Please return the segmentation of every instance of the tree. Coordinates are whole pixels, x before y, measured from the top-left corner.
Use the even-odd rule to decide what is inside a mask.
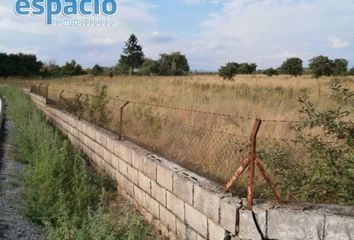
[[[354,67],[350,69],[349,73],[354,76]]]
[[[25,54],[21,53],[15,54],[11,54],[1,53],[0,56],[0,76],[6,77],[13,76],[24,76],[22,77],[36,76],[40,75],[41,67],[42,69],[43,63],[40,61],[38,61],[36,56],[31,54]]]
[[[315,77],[318,78],[321,76],[331,76],[333,73],[333,66],[334,64],[332,60],[330,60],[327,56],[323,56],[321,55],[310,59],[309,67]]]
[[[49,62],[43,65],[41,72],[42,77],[60,77],[62,74],[62,70],[60,66],[58,65],[53,61],[49,61]]]
[[[278,75],[279,74],[277,70],[272,68],[267,68],[269,69],[265,69],[263,72],[264,74],[270,77],[274,75]]]
[[[335,59],[333,65],[333,75],[338,76],[345,76],[348,72],[348,60],[344,59]]]
[[[116,68],[117,68],[118,71],[122,71],[119,73],[125,73],[129,72],[130,73],[135,70],[139,68],[140,68],[144,61],[144,54],[142,48],[138,43],[138,41],[137,37],[133,34],[131,34],[129,38],[125,44],[125,46],[123,49],[123,53]]]
[[[238,63],[232,62],[230,62],[225,65],[226,66],[221,66],[218,72],[220,77],[221,77],[225,80],[233,80],[234,76],[238,73],[238,69],[239,67]]]
[[[71,61],[66,63],[62,68],[62,74],[65,76],[76,76],[84,74],[84,72],[81,65],[77,64],[75,60],[71,60]]]
[[[282,73],[286,74],[290,74],[292,76],[297,76],[302,75],[303,71],[303,64],[302,66],[303,61],[299,58],[289,58],[284,62],[283,63],[280,68],[282,72]]]
[[[91,69],[91,73],[93,76],[97,76],[103,74],[104,70],[100,65],[96,64],[95,64],[93,68]]]
[[[239,65],[238,63],[237,73],[240,74],[251,74],[255,72],[256,72],[257,65],[254,63],[248,64],[250,63],[240,63]]]
[[[161,54],[159,60],[158,59],[159,69],[159,74],[162,75],[184,75],[188,73],[189,73],[190,69],[186,56],[182,54],[179,52],[174,52],[170,54]]]
[[[145,58],[140,70],[140,73],[144,75],[158,74],[159,72],[159,63],[158,61],[147,58]]]

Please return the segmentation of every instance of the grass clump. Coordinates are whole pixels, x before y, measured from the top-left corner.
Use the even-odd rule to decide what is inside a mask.
[[[16,148],[16,156],[19,161],[29,164],[22,182],[22,193],[26,204],[25,213],[35,222],[45,225],[49,239],[156,239],[155,234],[152,230],[134,210],[125,204],[117,208],[110,208],[108,203],[115,196],[114,187],[102,176],[95,175],[82,156],[57,130],[46,123],[45,118],[21,92],[13,87],[1,87],[0,94],[6,97],[8,105],[8,115],[15,127],[14,136]]]

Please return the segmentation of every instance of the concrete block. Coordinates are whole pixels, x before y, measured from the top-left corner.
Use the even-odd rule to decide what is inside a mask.
[[[190,227],[187,224],[186,229],[186,238],[184,239],[189,240],[197,240],[198,233]]]
[[[95,141],[96,135],[96,128],[94,126],[90,124],[91,125],[87,126],[87,133],[86,133],[90,139]]]
[[[136,186],[134,186],[134,199],[138,204],[139,205],[143,207],[145,206],[145,192],[143,190]]]
[[[237,225],[238,221],[237,216],[238,218],[237,212],[241,207],[241,201],[239,198],[235,197],[227,197],[220,200],[220,225],[231,233],[231,234],[236,235],[237,229]]]
[[[152,214],[144,208],[142,206],[139,210],[143,217],[150,223],[151,223],[155,220],[153,219],[156,219],[153,214]]]
[[[254,213],[256,218],[256,222],[255,222],[251,211],[247,209],[244,208],[239,210],[239,218],[240,216],[239,225],[239,237],[242,239],[262,240],[262,236],[263,234],[263,237],[267,236],[267,211],[265,210],[255,210],[255,208],[253,208]],[[257,224],[258,225],[261,231],[262,235],[259,232],[257,228]]]
[[[119,168],[119,158],[113,154],[111,154],[111,163],[114,168],[118,170]]]
[[[92,149],[90,150],[95,150],[95,142],[89,137],[87,137],[87,144],[86,145]]]
[[[112,161],[112,156],[111,152],[104,148],[103,149],[104,153],[104,157],[103,157],[105,161],[106,162],[110,165],[113,166]]]
[[[200,234],[204,237],[207,237],[207,217],[189,204],[185,204],[185,219],[186,223],[190,226]]]
[[[146,193],[151,194],[151,183],[150,179],[140,172],[138,172],[139,176],[139,184],[138,182],[139,187],[145,191]]]
[[[153,219],[152,224],[154,227],[154,228],[158,230],[161,235],[166,237],[166,239],[169,239],[169,232],[167,227],[158,220],[157,219]]]
[[[164,187],[168,190],[172,192],[173,178],[173,172],[169,169],[163,166],[159,165],[157,165],[157,183]]]
[[[106,165],[105,171],[108,176],[112,179],[115,180],[116,178],[116,170],[110,165]]]
[[[97,128],[95,132],[95,136],[94,140],[99,144],[103,146],[106,146],[107,141],[106,141],[107,139],[105,135],[104,134],[101,129]]]
[[[162,187],[160,186],[156,183],[152,181],[151,182],[151,193],[152,197],[158,201],[158,202],[164,206],[166,206],[166,190]]]
[[[325,240],[350,240],[354,239],[354,216],[348,216],[332,215],[328,215],[326,216],[325,233]]]
[[[96,161],[98,166],[98,170],[100,171],[104,171],[105,169],[105,162],[103,158],[97,155],[96,157]]]
[[[204,237],[198,234],[197,235],[197,240],[208,240],[209,238]]]
[[[139,172],[134,168],[128,165],[127,164],[128,172],[128,179],[134,183],[134,184],[138,185],[139,183]]]
[[[118,183],[121,189],[125,191],[125,192],[131,196],[134,196],[134,184],[130,182],[127,178],[118,172],[117,171],[116,178]]]
[[[145,194],[145,208],[157,218],[159,218],[159,203],[154,199],[147,194]]]
[[[187,203],[191,205],[193,205],[193,182],[188,179],[184,174],[184,172],[180,172],[178,173],[174,173],[173,176],[173,193],[178,197],[183,200]]]
[[[178,239],[182,239],[183,240],[187,239],[186,228],[186,227],[185,223],[177,218],[176,219],[176,237],[177,235]]]
[[[184,220],[185,219],[184,210],[184,201],[178,198],[168,191],[166,191],[166,197],[167,209],[168,209],[176,215],[180,220]]]
[[[147,153],[147,151],[141,148],[135,147],[133,147],[132,150],[132,166],[139,170],[139,171],[143,171],[143,162],[144,158]]]
[[[159,214],[160,212],[160,216],[159,218],[161,223],[165,225],[167,227],[168,231],[170,231],[174,233],[176,232],[176,216],[169,211],[169,210],[164,207],[160,205]]]
[[[120,158],[118,163],[119,165],[119,172],[121,173],[126,177],[128,177],[128,164],[124,161],[121,159]]]
[[[310,240],[315,239],[320,239],[324,234],[324,227],[325,217],[323,213],[317,213],[314,211],[299,211],[288,209],[268,209],[268,238],[273,239],[286,239],[290,240],[301,239],[306,239]]]
[[[112,134],[108,134],[107,136],[106,134],[106,146],[105,146],[107,150],[108,150],[112,153],[114,153],[114,142],[116,139],[117,138],[113,136],[116,136]]]
[[[153,181],[156,181],[157,175],[157,162],[149,157],[147,156],[143,158],[143,173],[147,176]]]
[[[209,219],[208,220],[208,239],[213,240],[220,240],[224,239],[226,231],[220,226],[215,223]]]
[[[100,144],[96,143],[95,144],[95,149],[94,149],[96,153],[97,154],[101,157],[103,158],[104,156],[104,149]]]
[[[119,140],[115,141],[114,142],[114,154],[116,155],[123,160],[129,164],[131,164],[132,150],[129,146],[128,146],[122,141],[117,141]]]
[[[229,195],[224,194],[219,190],[219,186],[209,181],[204,181],[203,183],[199,184],[194,184],[194,202],[193,206],[200,211],[213,220],[214,222],[219,223],[220,202],[221,198],[228,196]]]

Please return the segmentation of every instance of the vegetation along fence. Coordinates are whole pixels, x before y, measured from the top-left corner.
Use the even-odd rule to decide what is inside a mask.
[[[300,99],[301,105],[299,119],[290,120],[255,119],[247,117],[161,105],[157,101],[143,102],[107,96],[107,86],[97,86],[90,92],[78,92],[73,90],[52,88],[48,85],[31,85],[31,92],[41,95],[47,99],[47,103],[68,111],[117,133],[121,139],[128,139],[199,174],[225,185],[224,190],[243,196],[247,195],[248,207],[251,208],[253,196],[261,198],[270,198],[274,195],[278,201],[291,201],[295,200],[330,203],[354,204],[354,191],[351,184],[354,179],[353,122],[349,121],[351,112],[345,111],[320,111],[306,98]],[[334,96],[345,98],[346,104],[353,104],[354,96],[350,91],[339,86],[334,90]],[[247,168],[248,174],[243,174]]]

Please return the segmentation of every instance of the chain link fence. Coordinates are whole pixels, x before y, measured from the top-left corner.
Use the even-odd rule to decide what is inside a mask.
[[[303,198],[303,187],[309,180],[305,170],[315,163],[312,161],[313,155],[306,143],[299,138],[298,125],[303,123],[297,120],[273,120],[269,119],[261,120],[259,131],[254,142],[254,156],[252,156],[252,140],[250,136],[252,127],[257,119],[240,116],[167,106],[156,103],[145,103],[128,99],[110,98],[104,89],[90,93],[82,93],[71,90],[57,89],[42,85],[40,86],[31,86],[31,92],[46,97],[49,104],[68,111],[82,118],[95,123],[116,133],[122,137],[144,147],[197,173],[225,185],[245,159],[251,159],[259,168],[255,173],[255,179],[250,181],[250,166],[247,173],[240,176],[229,190],[240,195],[250,194],[249,186],[252,181],[256,197],[270,198],[274,195],[269,187],[274,183],[284,200],[298,200]],[[326,138],[324,143],[333,147],[341,143]],[[317,191],[315,188],[306,191]],[[257,161],[261,162],[261,165],[257,165]],[[310,130],[316,132],[316,129]]]

